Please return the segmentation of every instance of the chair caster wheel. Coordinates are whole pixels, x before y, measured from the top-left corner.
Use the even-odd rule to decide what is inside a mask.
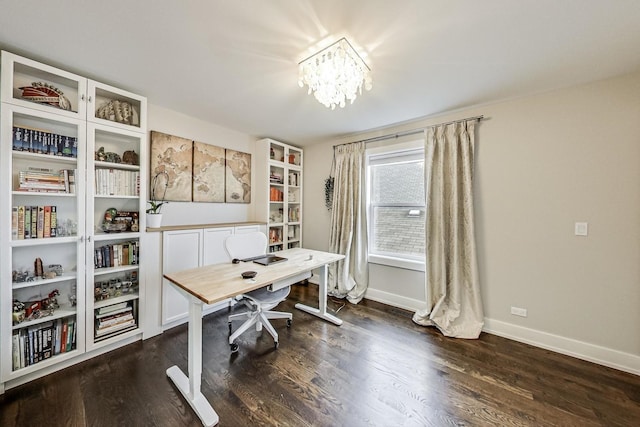
[[[276,341],[274,344],[274,348],[277,349],[278,349],[279,344],[280,343]]]
[[[290,328],[292,324],[292,320],[291,319],[287,319],[287,327]]]
[[[231,353],[235,353],[237,352],[239,347],[238,344],[234,343],[232,344],[230,344],[230,349]]]

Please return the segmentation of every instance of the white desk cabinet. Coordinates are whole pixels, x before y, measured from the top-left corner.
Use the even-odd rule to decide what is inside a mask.
[[[191,268],[231,261],[224,247],[224,241],[228,235],[254,231],[266,231],[265,225],[254,224],[256,225],[230,226],[177,230],[163,231],[163,274],[170,273]],[[186,321],[188,317],[188,302],[167,280],[163,278],[162,295],[162,325],[168,327]],[[206,315],[215,310],[217,306],[205,305],[204,311]],[[221,305],[225,305],[224,301]]]

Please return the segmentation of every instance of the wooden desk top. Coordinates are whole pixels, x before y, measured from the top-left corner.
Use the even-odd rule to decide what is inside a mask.
[[[212,304],[268,285],[339,260],[344,258],[344,255],[299,248],[295,248],[274,253],[289,260],[268,266],[264,266],[251,262],[241,262],[237,264],[227,263],[210,265],[171,273],[164,274],[164,277],[188,293],[196,297],[205,303]],[[258,273],[253,280],[242,279],[241,273],[245,271],[254,271]],[[312,259],[308,259],[311,254]]]

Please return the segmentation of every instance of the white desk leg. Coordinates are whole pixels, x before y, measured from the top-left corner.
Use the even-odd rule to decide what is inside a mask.
[[[166,370],[167,375],[175,384],[205,426],[210,427],[218,424],[219,417],[202,393],[200,388],[202,371],[202,314],[203,302],[191,297],[189,307],[188,340],[188,362],[189,378],[175,365]]]
[[[342,320],[331,314],[327,313],[327,293],[328,271],[328,265],[325,265],[320,268],[319,289],[318,291],[319,295],[319,307],[318,309],[299,303],[294,306],[296,308],[323,319],[338,325],[343,324]]]

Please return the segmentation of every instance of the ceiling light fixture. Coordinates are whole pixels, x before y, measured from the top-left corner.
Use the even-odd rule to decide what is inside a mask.
[[[309,95],[313,92],[316,99],[328,108],[335,109],[336,105],[345,106],[347,100],[353,103],[362,90],[363,84],[366,90],[370,90],[372,86],[372,81],[369,68],[362,58],[344,36],[331,45],[308,57],[299,63],[299,86],[303,87],[307,83]]]

